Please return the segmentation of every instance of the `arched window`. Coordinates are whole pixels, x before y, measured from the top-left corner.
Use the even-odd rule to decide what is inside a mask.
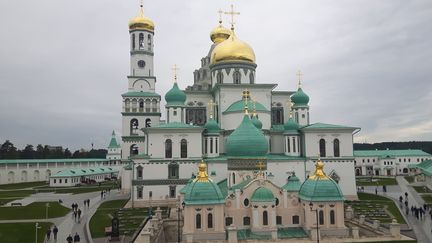
[[[148,50],[151,50],[152,44],[152,37],[149,33],[148,35]]]
[[[149,118],[148,117],[145,121],[145,127],[151,127],[151,119]]]
[[[292,223],[295,224],[299,224],[300,223],[299,220],[300,222],[299,217],[298,215],[294,215],[293,217],[292,215]]]
[[[152,101],[152,112],[157,112],[157,101],[158,100],[154,99]]]
[[[250,84],[254,84],[254,74],[251,72],[249,76],[250,78]]]
[[[213,217],[212,213],[209,213],[207,217],[208,225],[207,224],[208,227],[206,228],[213,228]]]
[[[208,139],[205,139],[204,144],[204,146],[205,154],[209,153],[208,152]]]
[[[241,82],[241,75],[239,71],[235,71],[233,74],[233,80],[234,84],[240,84]]]
[[[324,224],[324,214],[323,210],[320,210],[319,213],[319,224],[322,225]]]
[[[320,139],[319,144],[320,157],[326,157],[326,143],[324,139]]]
[[[144,49],[144,35],[145,34],[141,33],[139,35],[139,49]]]
[[[196,229],[201,229],[201,214],[199,213],[197,214],[196,215]]]
[[[136,168],[137,172],[137,179],[142,179],[143,177],[143,170],[142,166],[139,166]]]
[[[179,165],[175,162],[171,162],[168,166],[168,178],[171,179],[178,179],[179,177]]]
[[[268,212],[267,211],[263,211],[263,225],[268,225]]]
[[[131,39],[132,46],[132,50],[135,50],[135,34],[132,34],[132,41]]]
[[[232,173],[232,178],[233,186],[236,182],[235,173]]]
[[[243,225],[246,226],[250,225],[250,217],[243,217]]]
[[[182,139],[181,142],[181,158],[187,158],[187,141],[186,139]]]
[[[150,112],[151,107],[149,106],[151,105],[150,101],[151,103],[150,99],[146,99],[145,102],[145,110],[146,112]]]
[[[138,155],[139,151],[138,150],[138,145],[134,144],[132,146],[131,144],[130,151],[130,156]]]
[[[138,128],[139,124],[137,119],[133,118],[135,119],[131,119],[130,124],[130,134],[133,135],[138,135]]]
[[[137,197],[138,199],[142,199],[143,197],[143,187],[137,187]]]
[[[334,157],[340,157],[340,146],[339,141],[338,139],[334,139],[333,145],[334,149]]]
[[[330,212],[330,224],[333,224],[331,225],[335,224],[335,212],[336,211],[332,210]]]
[[[168,139],[165,142],[165,158],[172,158],[172,140]]]
[[[210,138],[210,153],[213,153],[213,138]]]
[[[217,81],[217,83],[221,84],[223,80],[223,76],[222,72],[218,72],[216,77]]]
[[[292,140],[293,146],[293,151],[295,154],[296,150],[296,146],[295,139],[293,136]]]
[[[282,225],[282,216],[276,216],[276,225]]]

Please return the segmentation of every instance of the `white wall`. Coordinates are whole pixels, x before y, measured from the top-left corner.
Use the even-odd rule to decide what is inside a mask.
[[[154,158],[165,158],[165,143],[166,139],[172,139],[172,159],[180,159],[180,142],[182,139],[186,139],[188,143],[187,152],[188,157],[202,157],[202,130],[192,130],[184,129],[180,130],[172,129],[166,129],[164,130],[155,130],[149,131],[148,137],[149,141],[148,146],[148,155]]]
[[[331,131],[327,131],[305,132],[304,136],[305,140],[305,149],[307,157],[315,157],[319,156],[319,143],[320,139],[325,139],[326,143],[326,157],[334,157],[333,144],[334,139],[339,139],[340,151],[340,157],[349,156],[353,156],[353,137],[351,131],[341,131],[333,130]]]

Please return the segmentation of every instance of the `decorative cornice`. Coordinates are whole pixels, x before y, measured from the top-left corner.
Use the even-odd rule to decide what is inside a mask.
[[[122,112],[120,113],[124,116],[159,116],[160,118],[161,114],[160,112],[138,112],[140,113],[136,112]]]
[[[154,185],[185,185],[188,183],[189,179],[147,179],[145,180],[134,180],[132,181],[132,185],[137,186],[141,185],[145,186]]]

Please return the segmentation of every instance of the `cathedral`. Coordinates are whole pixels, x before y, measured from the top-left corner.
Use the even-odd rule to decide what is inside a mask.
[[[175,66],[172,88],[164,95],[166,109],[161,109],[161,95],[155,92],[156,78],[154,71],[154,35],[156,31],[154,22],[145,15],[141,6],[139,15],[129,21],[130,45],[130,73],[128,77],[128,91],[122,94],[122,159],[131,161],[122,175],[122,189],[131,193],[131,203],[136,206],[151,206],[176,205],[183,202],[187,204],[184,194],[191,179],[200,181],[204,174],[210,177],[222,192],[218,202],[241,203],[229,197],[238,194],[237,189],[247,191],[250,185],[266,185],[259,194],[272,195],[282,204],[287,204],[283,188],[291,179],[300,185],[306,181],[318,170],[316,166],[320,164],[320,171],[341,191],[339,198],[357,199],[354,170],[353,137],[360,129],[355,127],[316,122],[312,122],[309,103],[310,98],[302,88],[302,78],[298,73],[298,89],[294,91],[284,91],[276,90],[278,84],[255,78],[258,65],[253,48],[237,34],[233,21],[229,29],[220,21],[210,33],[209,51],[201,60],[201,66],[193,72],[194,85],[183,88],[182,81],[177,78]],[[231,17],[238,13],[231,9]],[[166,120],[161,120],[163,112]],[[248,199],[252,205],[253,197]]]

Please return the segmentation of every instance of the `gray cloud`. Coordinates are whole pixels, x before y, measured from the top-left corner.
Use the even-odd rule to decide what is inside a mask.
[[[357,141],[432,140],[431,108],[432,100],[431,64],[432,54],[429,42],[432,38],[432,4],[429,0],[339,1],[241,1],[234,2],[241,14],[237,19],[237,36],[254,47],[257,58],[257,82],[279,83],[278,90],[292,90],[296,88],[296,70],[301,69],[304,73],[304,89],[311,97],[311,113],[313,122],[337,123],[362,127],[362,131],[355,137]],[[9,139],[21,147],[27,143],[57,144],[72,148],[89,148],[91,143],[103,148],[108,142],[111,130],[121,131],[121,94],[127,90],[127,77],[129,70],[129,40],[127,21],[137,14],[137,1],[93,0],[63,1],[53,0],[21,2],[8,0],[0,2],[0,140]],[[184,1],[157,1],[145,1],[145,13],[156,22],[155,49],[155,72],[158,78],[157,91],[163,95],[171,86],[171,66],[175,63],[180,66],[179,83],[182,88],[192,84],[192,73],[210,47],[209,32],[217,23],[218,8],[228,9],[230,1],[206,1],[192,0]]]

